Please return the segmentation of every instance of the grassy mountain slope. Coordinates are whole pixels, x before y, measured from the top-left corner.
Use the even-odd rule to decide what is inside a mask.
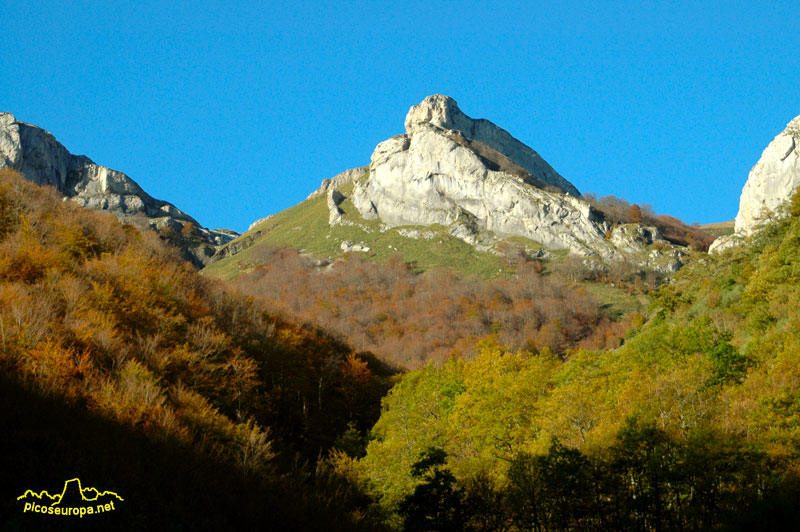
[[[274,250],[278,247],[294,248],[317,261],[317,266],[325,266],[329,261],[345,255],[356,255],[381,264],[400,258],[418,273],[440,269],[449,271],[465,278],[474,276],[484,279],[509,278],[515,275],[519,259],[531,260],[542,248],[540,243],[521,237],[509,237],[498,243],[492,251],[481,251],[448,233],[448,229],[440,226],[410,226],[387,229],[377,220],[363,220],[348,198],[338,206],[343,212],[343,222],[332,227],[328,224],[328,209],[325,195],[320,195],[307,200],[296,206],[269,217],[223,248],[222,259],[208,265],[203,271],[203,275],[228,280],[235,280],[276,258]],[[603,312],[616,320],[625,315],[642,310],[647,303],[641,292],[655,285],[659,276],[629,263],[614,264],[606,274],[598,271],[562,250],[548,252],[546,259],[536,259],[542,263],[546,275],[552,275],[567,282],[577,282],[596,299]],[[368,252],[343,252],[343,241],[369,248]],[[347,198],[353,185],[349,184],[339,189]],[[622,222],[628,219],[623,212],[618,216]],[[317,324],[301,310],[299,314]],[[617,210],[626,211],[615,203]],[[299,315],[297,309],[289,313]]]
[[[258,297],[292,317],[322,326],[347,338],[354,346],[374,352],[383,360],[400,367],[416,367],[430,360],[442,361],[452,354],[471,356],[475,340],[495,331],[511,345],[546,347],[558,353],[577,345],[600,347],[614,345],[623,326],[618,322],[647,306],[646,292],[657,284],[659,276],[630,264],[617,264],[607,273],[599,272],[565,251],[549,251],[546,261],[534,256],[542,246],[526,238],[510,237],[499,243],[493,253],[481,251],[450,235],[442,226],[383,229],[379,220],[363,220],[347,198],[339,206],[344,213],[342,223],[329,226],[327,198],[322,194],[264,220],[228,246],[227,257],[206,267],[204,275],[231,280],[245,293]],[[342,241],[369,247],[369,252],[342,253]],[[523,295],[519,288],[529,284],[540,287]],[[338,189],[346,196],[350,194],[353,184]],[[591,307],[591,312],[566,310]],[[532,270],[543,272],[542,279]],[[370,267],[363,259],[378,265]],[[299,249],[299,255],[287,249]]]
[[[539,243],[524,237],[508,237],[482,251],[449,234],[449,228],[436,225],[387,228],[378,220],[364,220],[349,200],[353,186],[351,182],[337,189],[346,199],[338,206],[342,212],[342,222],[333,226],[329,226],[327,200],[324,194],[306,200],[295,206],[265,219],[234,241],[223,247],[218,256],[223,258],[208,265],[204,270],[207,274],[228,280],[237,278],[242,272],[250,271],[265,260],[263,246],[289,246],[319,257],[331,259],[343,255],[342,242],[348,242],[369,248],[367,256],[379,262],[384,262],[393,255],[400,255],[418,271],[443,268],[465,275],[477,275],[484,278],[494,278],[509,273],[508,260],[520,255],[533,255],[544,247]],[[690,243],[699,249],[707,249],[712,239],[706,232],[686,225],[672,217],[655,215],[647,206],[643,211],[621,199],[612,197],[599,198],[587,194],[586,199],[614,226],[639,223],[658,227],[667,239],[684,247]],[[562,251],[552,251],[546,261],[553,264],[553,270],[558,270],[567,254]],[[644,259],[658,244],[642,251],[640,259]],[[640,214],[631,217],[631,207]]]
[[[470,245],[448,234],[446,228],[437,226],[393,228],[381,231],[381,223],[377,220],[363,220],[348,198],[339,206],[344,212],[344,223],[331,227],[328,223],[328,212],[326,197],[322,195],[307,200],[269,218],[247,232],[226,247],[234,247],[242,241],[251,245],[240,252],[211,264],[204,270],[207,274],[226,279],[234,279],[244,272],[250,270],[263,261],[260,251],[263,245],[272,246],[291,246],[320,257],[334,258],[343,254],[341,243],[347,241],[369,247],[368,257],[384,263],[391,255],[400,254],[406,262],[413,263],[418,270],[426,270],[436,267],[448,268],[463,274],[474,274],[491,278],[503,271],[503,263],[500,257],[492,253],[477,251]],[[540,249],[540,245],[532,241],[526,241],[520,245],[533,250]],[[420,238],[411,238],[401,233],[416,230],[424,235]],[[353,188],[351,184],[341,188],[346,197]]]
[[[729,221],[701,225],[700,229],[706,232],[715,239],[724,236],[733,235],[735,222],[733,219]]]
[[[4,433],[11,436],[12,449],[4,454],[5,488],[22,492],[47,480],[40,490],[81,475],[95,475],[111,488],[122,485],[131,501],[122,517],[126,529],[238,529],[263,526],[265,519],[294,530],[293,521],[325,528],[372,528],[359,512],[360,495],[319,466],[315,474],[301,465],[325,453],[345,430],[365,430],[374,422],[386,382],[382,367],[323,332],[281,320],[262,305],[229,292],[218,283],[202,277],[150,232],[142,233],[108,215],[89,211],[61,199],[52,189],[40,189],[10,170],[0,171],[0,363],[4,404]],[[11,519],[4,529],[27,529],[46,522],[26,520],[13,497],[3,498],[3,519]],[[242,513],[230,516],[232,500]],[[153,461],[139,470],[129,465]]]

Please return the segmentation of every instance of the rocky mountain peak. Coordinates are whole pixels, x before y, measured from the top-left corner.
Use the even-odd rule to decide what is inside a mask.
[[[800,137],[800,116],[796,116],[787,126],[786,131],[796,137]]]
[[[445,131],[457,131],[467,140],[477,142],[497,152],[531,174],[532,178],[531,183],[541,187],[552,186],[567,194],[577,197],[581,195],[577,188],[559,174],[535,151],[512,136],[509,132],[486,119],[473,119],[461,111],[456,101],[451,97],[439,94],[435,94],[425,98],[422,102],[410,108],[405,120],[406,135],[411,136],[429,128]]]
[[[800,115],[790,122],[787,126],[767,147],[749,175],[740,199],[740,209],[736,218],[736,233],[750,234],[764,214],[775,210],[780,204],[788,199],[800,182]]]
[[[647,243],[632,230],[610,240],[611,226],[579,196],[577,189],[559,174],[533,150],[488,120],[471,118],[462,112],[453,98],[436,93],[410,108],[405,120],[405,132],[379,143],[373,151],[369,167],[345,172],[325,181],[311,197],[327,194],[330,225],[359,223],[347,217],[340,207],[347,198],[363,220],[380,220],[383,228],[436,225],[447,228],[450,234],[480,249],[490,250],[503,238],[519,236],[534,240],[549,249],[566,249],[575,254],[607,260],[638,256],[653,241],[661,239],[657,234]],[[655,261],[668,262],[667,269],[673,270],[680,267],[679,257],[660,257]],[[353,188],[342,194],[350,182]]]
[[[27,179],[41,186],[53,186],[63,195],[85,207],[110,212],[123,221],[145,228],[164,230],[184,252],[184,257],[198,266],[206,263],[214,253],[217,247],[231,240],[237,234],[226,230],[209,230],[201,227],[197,221],[170,203],[151,197],[131,178],[124,173],[95,163],[86,156],[72,154],[49,132],[39,127],[18,120],[9,112],[0,112],[0,168],[10,168],[20,172]]]
[[[426,97],[422,102],[411,107],[405,119],[405,129],[408,134],[419,128],[431,125],[444,129],[452,129],[463,130],[465,126],[470,127],[472,120],[460,110],[456,101],[451,97],[439,94],[435,94]]]

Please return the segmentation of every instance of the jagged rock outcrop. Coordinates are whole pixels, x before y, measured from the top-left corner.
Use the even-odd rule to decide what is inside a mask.
[[[800,183],[800,115],[787,125],[786,129],[782,132],[767,146],[759,160],[753,168],[743,189],[740,201],[740,208],[735,221],[735,232],[747,235],[752,233],[764,213],[772,212],[789,198]]]
[[[341,250],[346,253],[355,251],[356,252],[368,253],[372,250],[362,242],[360,243],[355,243],[348,240],[344,240],[340,245]]]
[[[460,111],[455,101],[445,96],[435,95],[412,107],[406,118],[406,133],[381,142],[372,154],[368,177],[355,182],[351,201],[365,219],[379,218],[387,227],[438,224],[452,227],[450,233],[474,245],[480,243],[477,235],[494,234],[500,237],[518,235],[536,240],[548,248],[567,249],[581,255],[599,255],[606,259],[615,257],[617,251],[604,237],[607,228],[600,214],[575,196],[579,192],[554,170],[535,152],[489,121],[471,119]]]
[[[453,98],[434,94],[411,108],[405,120],[406,132],[379,143],[373,151],[369,166],[348,170],[324,181],[305,201],[306,212],[317,222],[320,204],[327,205],[329,231],[319,237],[329,242],[320,245],[330,249],[330,243],[338,242],[342,251],[358,251],[376,253],[385,246],[378,235],[388,232],[409,239],[435,240],[446,232],[479,250],[503,254],[508,247],[500,245],[509,237],[520,236],[535,241],[530,247],[540,258],[554,250],[567,250],[579,256],[591,268],[604,269],[614,260],[670,273],[682,266],[683,250],[662,239],[657,229],[636,224],[615,227],[604,219],[604,215],[579,197],[579,191],[558,173],[534,151],[488,120],[474,120],[461,112]],[[280,224],[270,224],[267,218],[254,223],[248,232],[221,250],[214,260],[237,254],[272,230],[281,231]],[[357,243],[349,237],[362,234],[364,240]],[[388,248],[398,251],[390,242]]]
[[[616,249],[624,254],[639,256],[638,264],[642,267],[654,270],[661,273],[673,273],[679,270],[683,265],[684,252],[663,238],[659,229],[654,226],[646,226],[636,223],[630,223],[616,226],[609,235],[609,239]],[[647,255],[642,256],[641,251],[646,248],[650,249]]]
[[[462,112],[453,98],[438,94],[426,97],[420,104],[411,107],[405,119],[405,128],[408,135],[432,126],[441,130],[457,130],[465,137],[483,144],[503,155],[527,171],[545,184],[557,187],[567,194],[577,197],[581,195],[576,188],[558,173],[536,152],[487,119],[472,119]]]
[[[337,189],[351,182],[354,182],[364,177],[368,171],[369,166],[365,166],[346,170],[331,178],[324,179],[319,188],[310,194],[307,199],[311,199],[318,196],[326,194],[331,190]]]
[[[626,224],[616,227],[609,237],[610,242],[619,250],[633,253],[641,249],[656,242],[662,243],[668,245],[667,241],[662,239],[661,233],[657,227],[651,226],[643,226],[639,224]]]
[[[576,253],[587,255],[593,251],[603,253],[612,251],[603,238],[606,229],[599,215],[586,203],[574,197],[531,186],[522,177],[490,168],[479,155],[434,127],[424,128],[418,127],[413,134],[392,138],[378,145],[373,153],[369,179],[355,185],[352,202],[364,218],[378,218],[388,226],[441,224],[446,227],[468,217],[477,232],[490,231],[500,236],[518,235],[531,238],[550,248],[567,248]]]
[[[329,225],[335,225],[340,222],[344,213],[339,207],[339,206],[345,198],[338,190],[332,188],[328,190],[327,197],[327,205],[329,213]]]
[[[247,233],[240,235],[235,239],[219,247],[216,253],[209,261],[209,263],[218,261],[237,254],[253,246],[263,234],[261,230],[257,230],[253,231],[252,228],[260,222],[266,220],[264,219],[251,225],[251,229]]]
[[[789,199],[800,183],[800,115],[791,121],[787,126],[765,149],[756,165],[751,169],[740,198],[740,206],[735,221],[735,231],[733,235],[718,238],[710,247],[710,252],[717,252],[737,244],[757,230],[761,222],[776,213],[776,209]]]
[[[206,264],[218,247],[236,237],[238,233],[228,230],[209,230],[204,228],[194,219],[170,203],[151,197],[132,179],[124,173],[96,164],[89,157],[72,155],[52,134],[39,127],[18,121],[9,113],[0,113],[0,168],[8,167],[20,172],[29,180],[40,185],[54,186],[60,193],[85,207],[111,212],[123,221],[158,230],[168,229],[170,241],[182,249],[186,258],[199,266]]]
[[[354,184],[349,198],[363,219],[379,219],[383,227],[442,225],[450,234],[482,250],[491,250],[504,237],[521,236],[537,241],[548,249],[565,249],[585,257],[597,257],[605,261],[626,259],[650,265],[657,258],[669,272],[679,268],[681,253],[673,254],[673,247],[650,228],[641,228],[641,235],[631,228],[613,228],[588,203],[578,198],[579,191],[561,176],[534,151],[488,120],[474,120],[462,113],[453,98],[434,94],[411,108],[405,120],[406,132],[380,143],[373,152],[369,166],[346,171],[324,182],[309,198],[327,193],[330,225],[353,222],[344,220],[340,205],[345,198],[337,190],[350,183]],[[642,251],[656,241],[662,242],[667,254],[657,249],[655,259]]]

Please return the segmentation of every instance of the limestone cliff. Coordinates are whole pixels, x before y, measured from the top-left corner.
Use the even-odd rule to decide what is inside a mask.
[[[659,269],[673,271],[680,267],[681,254],[654,233],[651,239],[639,238],[635,229],[612,228],[588,203],[580,199],[578,190],[555,170],[537,153],[488,120],[474,120],[462,112],[453,98],[433,94],[409,109],[405,122],[405,133],[379,143],[373,152],[369,166],[346,171],[326,181],[309,198],[327,194],[330,225],[355,223],[344,217],[340,205],[348,198],[363,219],[380,221],[383,227],[440,225],[448,228],[451,234],[482,250],[490,250],[505,237],[519,236],[534,240],[548,249],[565,249],[577,255],[609,261],[626,258],[647,266],[658,263]],[[655,258],[647,247],[659,240]]]
[[[355,184],[352,201],[365,219],[378,218],[388,226],[441,224],[447,226],[463,220],[475,226],[477,232],[490,231],[499,236],[523,236],[539,242],[548,248],[567,249],[582,255],[597,253],[606,256],[614,251],[604,239],[605,228],[600,217],[587,203],[567,194],[530,185],[531,177],[500,168],[460,141],[457,133],[419,125],[411,133],[387,140],[377,146],[372,156],[369,179]]]
[[[0,168],[8,167],[19,171],[29,180],[42,186],[49,185],[55,187],[60,193],[85,207],[111,212],[124,222],[169,233],[172,241],[182,249],[187,259],[199,266],[207,263],[217,247],[233,239],[237,234],[228,230],[209,230],[201,227],[197,221],[170,203],[151,197],[132,179],[124,173],[96,164],[89,157],[72,155],[52,134],[39,127],[18,121],[10,113],[0,113]],[[184,230],[185,225],[192,223],[191,227]]]
[[[761,223],[776,213],[776,209],[789,199],[800,183],[800,115],[791,121],[787,126],[765,149],[756,165],[751,169],[740,198],[740,206],[735,221],[735,231],[733,235],[719,238],[712,244],[710,252],[720,251],[742,241],[756,231]]]
[[[460,110],[455,100],[449,97],[437,94],[427,97],[419,104],[412,107],[406,117],[405,122],[406,133],[410,135],[421,129],[426,129],[432,126],[440,130],[457,130],[465,137],[483,144],[503,155],[524,169],[546,185],[554,186],[575,197],[581,196],[576,188],[558,173],[536,152],[487,119],[472,119]]]
[[[373,152],[367,178],[355,181],[351,201],[365,219],[378,218],[387,226],[439,224],[452,227],[451,233],[474,245],[491,244],[491,237],[522,236],[538,242],[550,249],[566,249],[581,256],[598,256],[605,260],[621,258],[620,250],[604,237],[611,227],[603,221],[602,215],[578,198],[579,192],[534,151],[488,120],[474,120],[462,113],[453,98],[434,94],[411,108],[405,120],[406,133],[381,142]]]

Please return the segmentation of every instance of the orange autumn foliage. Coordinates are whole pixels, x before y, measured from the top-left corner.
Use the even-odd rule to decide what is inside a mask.
[[[399,257],[380,264],[352,257],[337,261],[325,269],[319,269],[313,261],[290,249],[275,249],[271,254],[271,260],[234,282],[243,292],[258,298],[295,319],[314,324],[339,334],[357,348],[373,352],[387,363],[414,369],[431,360],[442,362],[452,355],[471,356],[476,341],[493,333],[506,345],[540,350],[545,347],[562,354],[570,347],[602,348],[618,346],[626,327],[610,319],[599,310],[598,305],[588,294],[567,284],[541,274],[540,263],[520,261],[512,278],[489,281],[461,278],[452,272],[435,270],[416,275]]]
[[[64,200],[53,190],[36,187],[11,170],[0,170],[0,370],[40,395],[61,398],[122,424],[140,429],[153,438],[188,446],[239,466],[243,471],[264,473],[272,468],[276,452],[284,448],[314,458],[354,422],[364,431],[376,420],[378,400],[387,387],[384,368],[319,330],[298,325],[275,316],[265,304],[230,293],[222,284],[201,277],[171,249],[165,247],[154,232],[142,232],[118,222],[112,215],[87,210]]]

